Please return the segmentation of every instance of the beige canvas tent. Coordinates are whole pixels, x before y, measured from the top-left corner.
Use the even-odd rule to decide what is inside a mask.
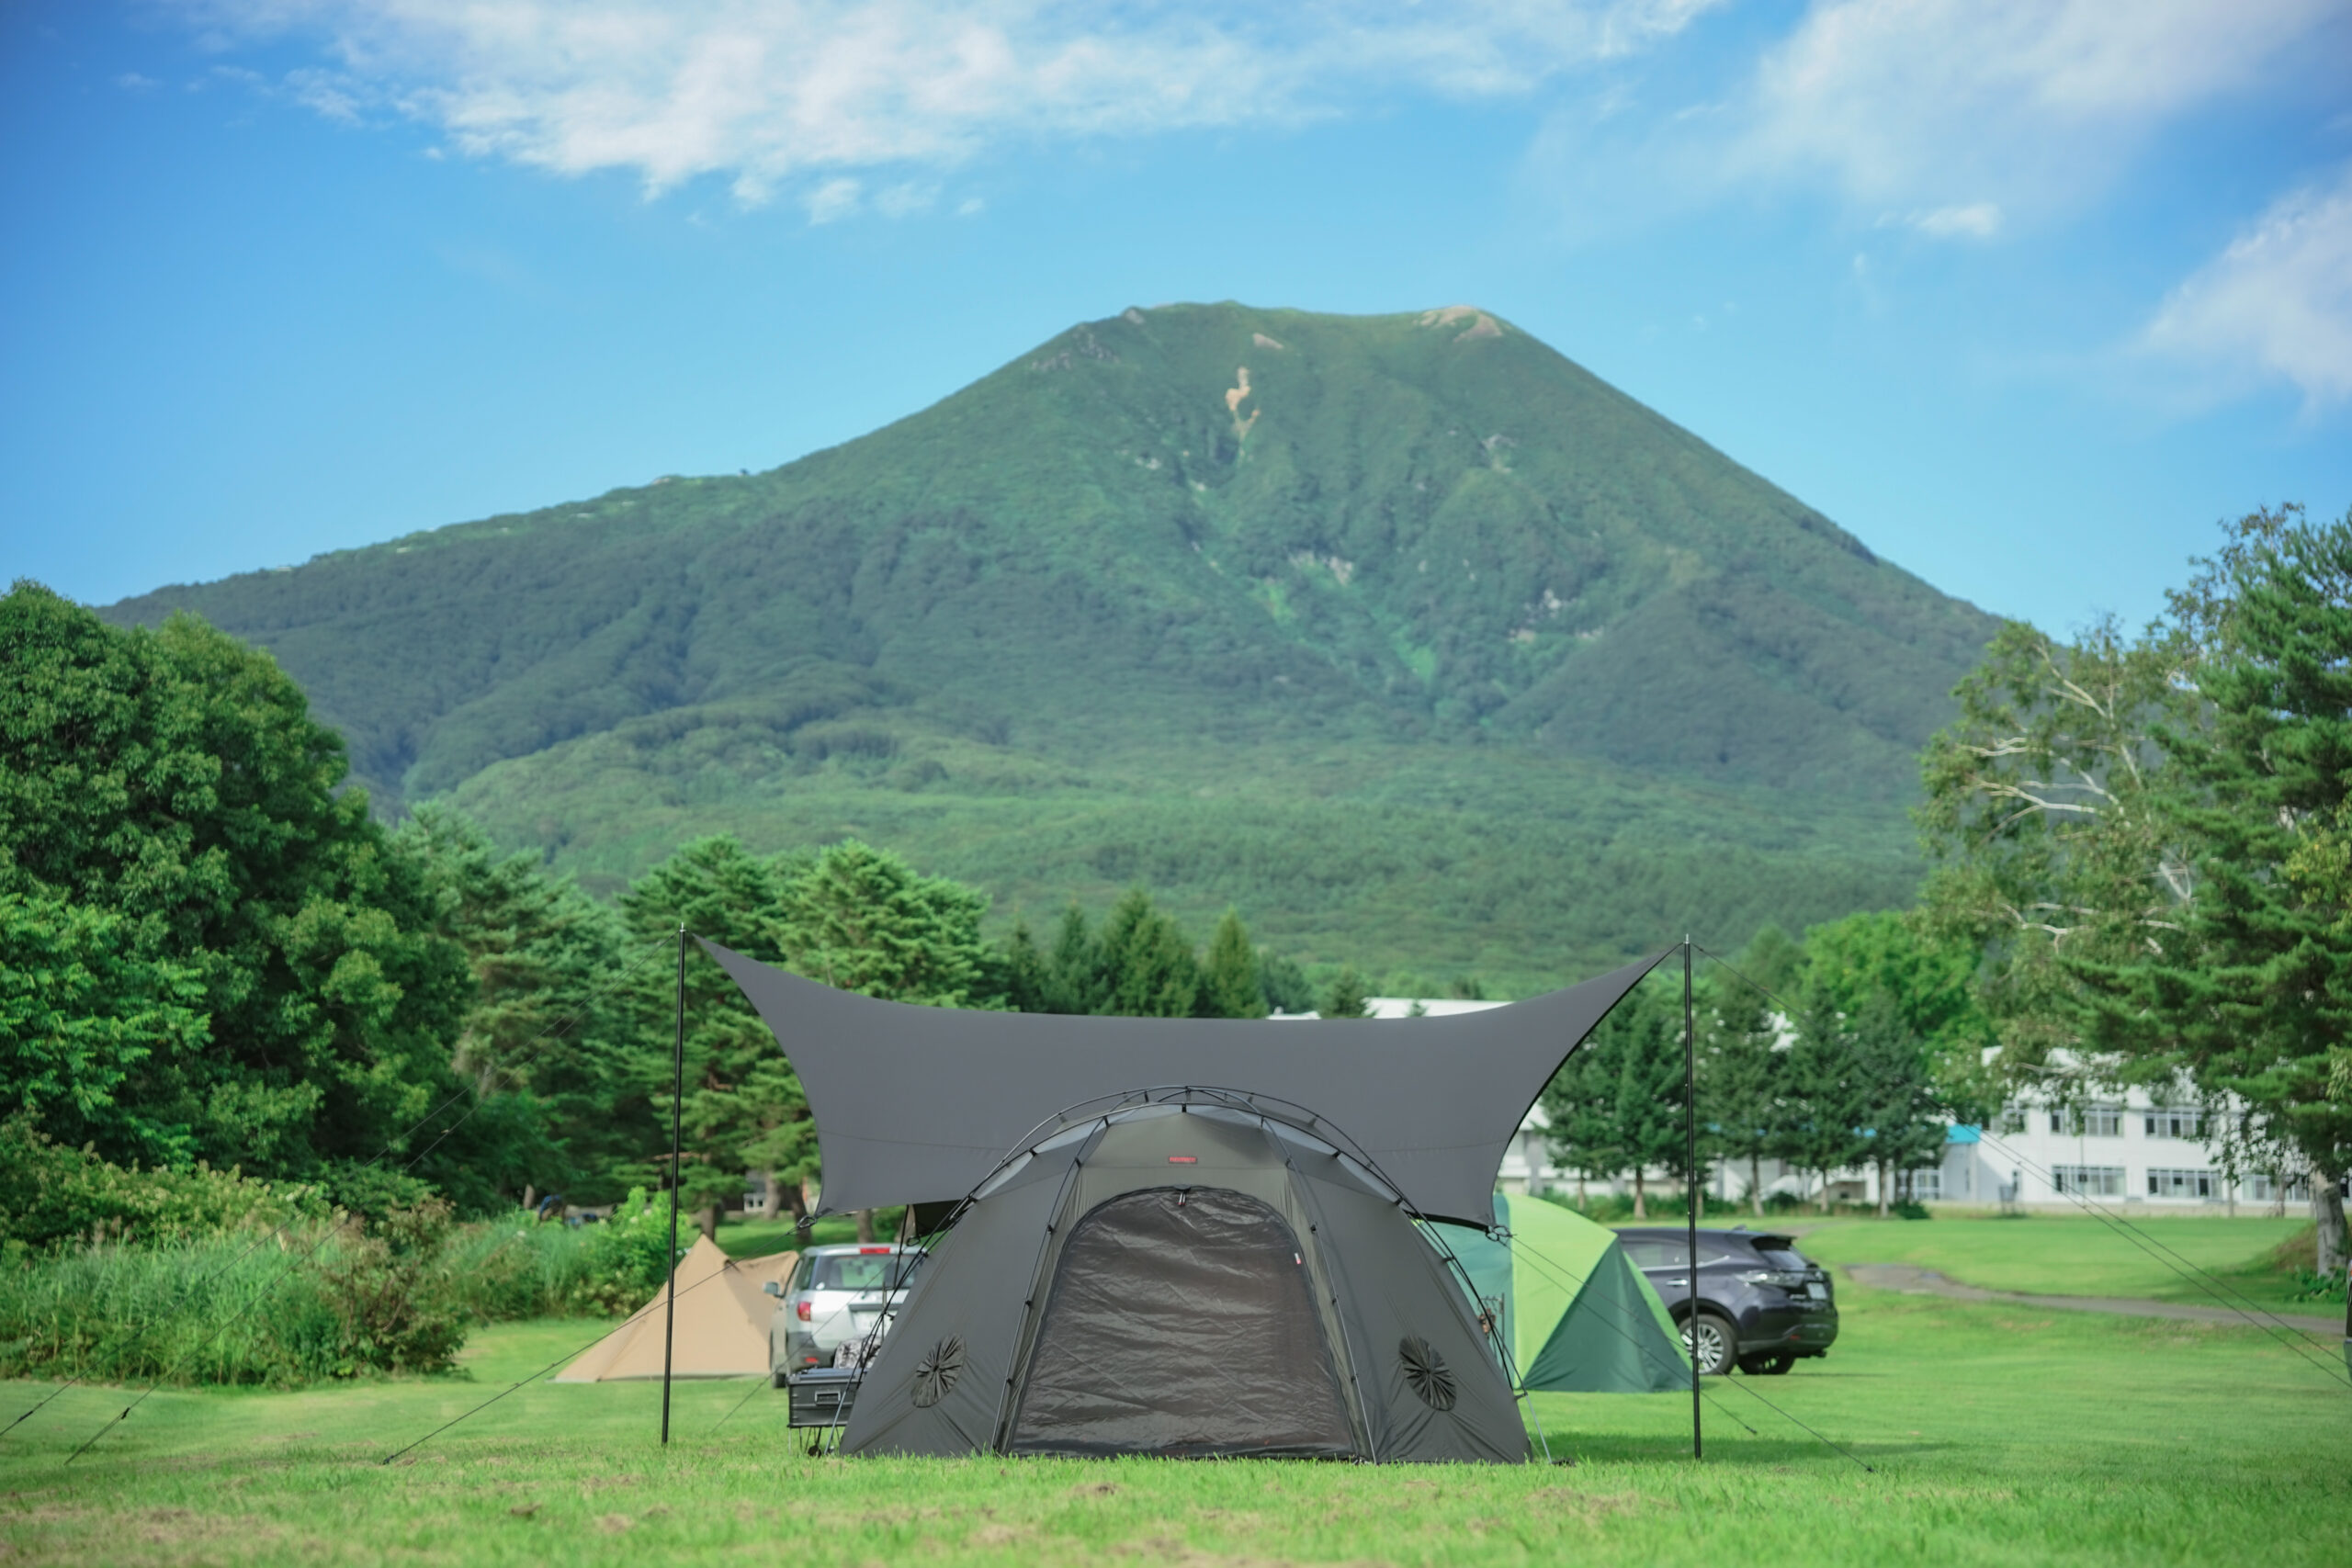
[[[799,1254],[786,1252],[751,1259],[730,1260],[708,1237],[698,1237],[677,1268],[673,1377],[698,1378],[764,1375],[770,1371],[768,1328],[777,1301],[762,1291],[766,1281],[786,1282]],[[663,1375],[665,1309],[670,1289],[664,1285],[649,1303],[561,1371],[554,1381],[563,1382],[658,1379]]]

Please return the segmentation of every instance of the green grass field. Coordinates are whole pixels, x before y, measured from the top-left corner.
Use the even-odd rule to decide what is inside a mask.
[[[483,1331],[466,1353],[467,1379],[365,1384],[291,1393],[160,1392],[70,1468],[64,1457],[126,1403],[120,1391],[74,1389],[0,1440],[0,1556],[14,1563],[656,1564],[677,1562],[1277,1564],[1799,1563],[1816,1568],[1906,1563],[2337,1564],[2352,1560],[2352,1397],[2332,1342],[2305,1359],[2249,1329],[1910,1298],[1848,1287],[1844,1336],[1832,1357],[1781,1378],[1711,1382],[1705,1462],[1688,1457],[1688,1401],[1679,1396],[1543,1395],[1534,1406],[1564,1466],[1390,1468],[1283,1462],[857,1461],[808,1457],[783,1424],[783,1398],[751,1381],[679,1385],[673,1448],[657,1448],[658,1386],[531,1384],[387,1468],[381,1457],[596,1336],[602,1325],[552,1321]],[[1750,1396],[1753,1390],[1873,1466],[1869,1473]],[[49,1389],[6,1384],[6,1419]],[[1878,1227],[1840,1227],[1858,1247]]]
[[[1838,1263],[1906,1263],[1938,1270],[1954,1280],[1984,1288],[2040,1294],[2138,1298],[2220,1306],[2215,1294],[2325,1316],[2328,1305],[2291,1303],[2292,1275],[2267,1265],[2270,1250],[2311,1227],[2304,1218],[2131,1217],[2135,1235],[2086,1216],[2032,1214],[2019,1218],[1939,1218],[1927,1223],[1840,1219],[1805,1232],[1800,1247],[1820,1261]],[[2219,1283],[2198,1283],[2178,1270],[2189,1265],[2215,1275]]]

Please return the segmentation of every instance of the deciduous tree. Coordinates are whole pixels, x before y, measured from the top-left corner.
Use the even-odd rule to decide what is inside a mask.
[[[426,1126],[411,1150],[404,1134],[453,1089],[447,1053],[469,990],[463,953],[434,933],[419,870],[369,818],[364,794],[345,789],[342,739],[310,717],[304,695],[269,658],[184,615],[153,631],[117,629],[43,588],[20,582],[0,603],[0,891],[105,912],[112,951],[171,993],[138,1042],[146,1048],[107,1092],[128,1113],[107,1122],[103,1154],[120,1162],[182,1163],[203,1157],[272,1176],[308,1176],[361,1166],[386,1153],[406,1153],[421,1174],[440,1169],[442,1125]],[[201,1032],[188,1028],[180,1009],[205,1021]]]

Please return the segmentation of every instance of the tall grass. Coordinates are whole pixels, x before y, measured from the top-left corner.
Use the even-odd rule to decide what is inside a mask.
[[[605,1269],[595,1230],[554,1224],[489,1222],[455,1228],[441,1254],[455,1275],[459,1301],[479,1321],[489,1322],[579,1314],[600,1315],[607,1309],[596,1288]]]
[[[146,1247],[107,1240],[0,1267],[0,1376],[76,1376],[104,1381],[292,1387],[330,1379],[449,1370],[469,1327],[483,1322],[611,1310],[594,1235],[564,1227],[509,1223],[429,1229],[408,1236],[368,1235],[355,1225],[257,1234],[248,1231]]]
[[[249,1233],[144,1247],[107,1242],[31,1260],[0,1274],[0,1371],[11,1376],[76,1376],[119,1382],[164,1378],[175,1382],[292,1386],[354,1371],[344,1315],[330,1300],[323,1269],[343,1261],[345,1243],[331,1238],[306,1261],[297,1262],[318,1237],[282,1233],[256,1243]]]

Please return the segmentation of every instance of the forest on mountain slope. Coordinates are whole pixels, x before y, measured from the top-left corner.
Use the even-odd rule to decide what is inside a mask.
[[[680,479],[125,602],[108,618],[151,624],[183,607],[271,651],[349,741],[355,776],[387,814],[437,798],[607,894],[699,832],[728,830],[761,852],[864,838],[990,892],[997,922],[1145,883],[1189,920],[1239,903],[1261,933],[1310,962],[1354,961],[1402,976],[1481,970],[1504,989],[1530,989],[1691,931],[1724,942],[1904,900],[1918,876],[1905,811],[1917,794],[1917,755],[1996,623],[1883,561],[1847,532],[1495,316],[1467,308],[1358,319],[1227,305],[1137,309],[1074,328],[932,407],[872,434],[760,475]]]

